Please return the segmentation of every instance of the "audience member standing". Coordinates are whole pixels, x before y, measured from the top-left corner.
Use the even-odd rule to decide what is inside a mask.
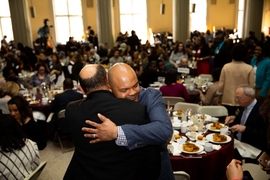
[[[136,34],[137,33],[133,30],[131,31],[131,35],[132,36],[128,37],[127,44],[128,45],[132,48],[131,49],[132,52],[138,50],[140,47],[140,41]]]
[[[265,43],[258,43],[255,48],[254,52],[254,56],[251,61],[251,66],[253,67],[255,75],[256,89],[256,96],[257,100],[261,102],[264,101],[265,98],[269,97],[270,91],[269,92],[270,84],[270,67],[269,50],[269,46]]]
[[[254,71],[252,67],[244,62],[245,59],[247,55],[247,48],[245,45],[241,44],[236,44],[233,48],[231,52],[233,61],[231,63],[227,63],[222,69],[219,82],[219,86],[217,94],[219,95],[218,98],[218,103],[223,105],[227,108],[229,115],[234,115],[236,110],[238,109],[239,105],[236,101],[235,96],[235,91],[239,85],[243,84],[247,84],[253,87],[255,86],[254,75]]]
[[[196,40],[196,45],[195,49],[196,51],[195,56],[197,63],[197,75],[199,76],[201,74],[210,74],[210,62],[209,60],[211,56],[210,53],[210,49],[208,45],[207,45],[204,37],[202,36],[198,36]]]

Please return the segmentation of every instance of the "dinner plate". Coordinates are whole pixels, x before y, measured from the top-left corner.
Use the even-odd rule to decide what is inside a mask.
[[[206,137],[207,140],[213,143],[219,144],[223,144],[227,143],[231,141],[231,137],[226,135],[223,135],[227,137],[227,141],[221,142],[217,142],[213,140],[213,135],[216,133],[210,133],[212,134],[208,134]]]
[[[206,125],[206,128],[211,131],[216,132],[220,132],[220,129],[215,129],[215,130],[210,128],[211,125],[213,125],[213,123],[210,123]],[[221,123],[219,124],[222,125],[224,127],[226,125]]]
[[[182,116],[180,115],[178,115],[177,111],[174,111],[173,114],[173,116],[180,117]]]
[[[205,121],[211,121],[212,118],[213,117],[207,114],[205,114]],[[192,115],[191,118],[192,120],[194,116],[197,115],[199,117],[203,115],[201,114],[195,114],[195,115]]]
[[[194,144],[199,147],[199,150],[195,152],[191,152],[185,151],[183,148],[183,144],[185,143],[181,144],[180,145],[180,150],[185,153],[190,154],[197,154],[203,151],[204,149],[205,148],[201,145],[197,143],[193,143],[189,142],[192,144]]]

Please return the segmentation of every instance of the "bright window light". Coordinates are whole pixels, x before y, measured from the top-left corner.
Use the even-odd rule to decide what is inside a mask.
[[[8,37],[6,39],[8,43],[10,40],[14,40],[12,25],[10,13],[9,3],[8,0],[1,0],[0,13],[0,37],[2,40],[5,35]]]
[[[207,4],[206,0],[190,0],[190,9],[191,7],[190,14],[190,29],[192,32],[196,30],[200,31],[201,32],[206,32],[206,20]],[[193,4],[195,4],[195,12],[192,12]]]
[[[242,38],[243,32],[243,26],[244,10],[244,0],[239,0],[238,9],[238,21],[237,25],[238,27],[237,26],[238,32],[238,37],[241,38]]]
[[[123,33],[128,32],[130,36],[133,29],[136,33],[139,39],[141,39],[141,43],[143,44],[146,42],[147,38],[147,15],[146,4],[146,0],[120,0],[120,31]]]
[[[82,9],[81,0],[53,0],[54,8],[55,23],[56,39],[57,43],[66,44],[67,40],[68,41],[69,37],[74,37],[74,40],[79,41],[83,40],[82,38],[84,34],[83,24],[82,17]]]

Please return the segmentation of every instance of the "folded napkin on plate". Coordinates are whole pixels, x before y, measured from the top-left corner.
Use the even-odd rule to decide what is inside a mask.
[[[214,150],[218,150],[221,149],[221,145],[212,145],[212,146]]]
[[[182,151],[181,150],[180,144],[173,142],[172,143],[167,146],[167,147],[169,151],[169,153],[173,154],[173,156],[179,156],[180,155]]]
[[[234,139],[234,148],[238,148],[236,149],[238,150],[240,155],[243,157],[251,158],[252,159],[256,159],[257,157],[261,152],[261,150],[256,148],[256,147],[250,145],[246,143],[239,141],[236,139]]]

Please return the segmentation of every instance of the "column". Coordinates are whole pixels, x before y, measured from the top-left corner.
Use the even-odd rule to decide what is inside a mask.
[[[97,6],[97,25],[99,42],[102,43],[108,43],[108,45],[110,48],[114,46],[113,33],[112,14],[112,1],[110,0],[96,0]]]
[[[190,30],[189,23],[190,15],[189,0],[173,0],[172,6],[173,32],[173,41],[179,41],[184,42],[189,38],[190,34]]]
[[[249,31],[251,31],[255,32],[255,35],[259,41],[261,37],[262,27],[262,20],[263,6],[264,1],[262,0],[255,0],[257,1],[251,0],[246,0],[245,3],[244,15],[243,30],[243,37],[241,38],[245,38],[249,36]]]
[[[30,21],[29,16],[28,5],[28,1],[22,0],[9,0],[10,11],[12,24],[14,38],[14,42],[16,46],[18,42],[20,42],[27,46],[32,47],[33,47],[31,32]]]

